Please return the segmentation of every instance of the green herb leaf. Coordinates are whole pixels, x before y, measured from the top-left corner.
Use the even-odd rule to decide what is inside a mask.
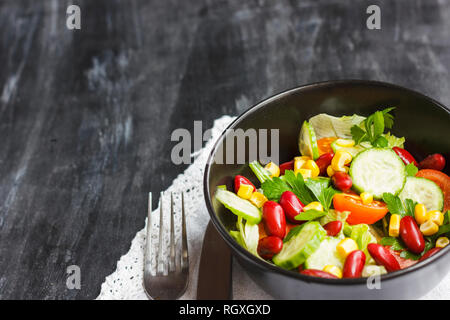
[[[388,141],[384,136],[379,136],[374,142],[373,144],[375,147],[379,147],[384,148],[388,147]]]
[[[447,223],[447,224],[440,226],[438,231],[434,236],[436,239],[439,235],[440,236],[444,234],[450,233],[450,224]],[[449,234],[448,236],[450,236]]]
[[[365,131],[360,127],[357,125],[355,125],[351,127],[351,131],[352,137],[355,142],[357,145],[364,141],[368,141],[368,138]]]
[[[406,172],[407,176],[415,176],[417,174],[418,170],[418,168],[413,164],[415,163],[409,163],[406,167]]]
[[[410,199],[405,199],[404,207],[405,209],[405,215],[408,215],[414,217],[415,207],[417,204],[418,203]]]
[[[290,187],[282,179],[278,177],[275,177],[270,180],[266,180],[260,185],[263,190],[264,195],[270,200],[278,202],[283,192],[288,191],[292,191]]]
[[[389,113],[391,111],[395,109],[395,107],[391,107],[383,110],[382,112],[384,116],[384,123],[386,128],[391,129],[393,125],[394,121],[393,122],[394,116]]]
[[[323,216],[326,215],[326,212],[320,211],[313,209],[312,209],[302,212],[296,216],[295,215],[295,220],[300,221],[307,221],[314,220]]]
[[[392,128],[393,122],[394,117],[389,112],[395,108],[388,108],[381,111],[377,111],[368,117],[363,121],[362,126],[354,125],[351,130],[352,137],[356,144],[359,144],[364,141],[368,141],[375,147],[387,147],[389,144],[388,138],[384,136],[384,132],[385,128]]]
[[[285,172],[284,179],[289,187],[291,188],[291,190],[299,199],[305,205],[314,201],[315,201],[314,196],[309,189],[305,184],[305,182],[301,174],[299,172],[296,176],[295,173],[291,170],[286,170]]]
[[[373,115],[373,137],[378,137],[382,135],[380,134],[383,134],[385,127],[384,121],[384,117],[383,112],[379,111],[376,111]],[[386,141],[386,146],[387,144],[387,139]]]
[[[419,260],[421,256],[419,255],[414,254],[406,250],[405,250],[401,252],[400,255],[401,258],[413,260]]]
[[[383,201],[387,204],[389,212],[392,214],[398,214],[402,216],[403,217],[406,213],[401,200],[399,197],[394,195],[390,193],[384,193],[383,196]]]
[[[396,251],[400,250],[404,250],[406,248],[403,244],[398,238],[390,237],[383,237],[380,242],[381,245],[386,246],[391,246],[391,249]]]

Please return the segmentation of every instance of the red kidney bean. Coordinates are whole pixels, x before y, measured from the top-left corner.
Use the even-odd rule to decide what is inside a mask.
[[[295,216],[296,216],[302,212],[303,210],[304,205],[293,192],[289,191],[286,191],[281,195],[279,203],[282,207],[284,211],[286,218],[291,222],[296,224],[301,223],[303,222],[301,221],[295,220]]]
[[[286,233],[286,221],[284,211],[282,207],[277,203],[273,201],[268,201],[264,203],[263,210],[263,219],[265,224],[266,230],[268,235],[276,236],[283,239]]]
[[[299,272],[301,273],[301,274],[318,277],[322,278],[333,279],[338,279],[338,277],[334,275],[324,271],[316,269],[306,269]]]
[[[412,216],[406,216],[401,219],[400,224],[400,236],[403,241],[409,250],[410,251],[416,254],[420,254],[424,250],[425,246],[425,242],[422,234],[419,229],[416,222]]]
[[[419,163],[420,169],[432,169],[436,170],[441,171],[444,169],[446,162],[445,157],[440,154],[433,154],[428,156],[423,160]]]
[[[343,270],[343,278],[356,278],[361,277],[362,272],[365,264],[366,258],[366,257],[363,251],[359,250],[355,250],[348,255],[345,261],[344,267]]]
[[[268,236],[259,240],[258,246],[257,250],[259,255],[264,259],[268,260],[272,259],[273,256],[281,251],[283,246],[283,241],[279,237],[273,236]]]
[[[420,262],[430,257],[440,251],[443,248],[435,248],[437,247],[433,248],[426,252],[419,260],[419,262]]]
[[[324,225],[323,228],[327,231],[327,235],[330,236],[334,237],[335,236],[341,231],[343,225],[342,221],[335,220],[337,221],[332,221]]]
[[[280,175],[284,175],[285,171],[288,170],[294,170],[294,160],[291,161],[287,162],[286,162],[280,165],[279,167],[280,171]]]
[[[242,184],[249,185],[253,186],[253,191],[257,190],[256,189],[256,188],[248,179],[243,176],[239,175],[236,175],[234,181],[234,188],[236,193],[237,193],[241,185]]]
[[[331,179],[332,182],[335,187],[340,190],[345,192],[346,191],[350,190],[352,186],[352,180],[349,174],[348,174],[344,172],[335,172]]]
[[[412,163],[417,167],[419,166],[418,162],[415,159],[407,150],[397,147],[392,147],[393,151],[401,158],[405,165]]]
[[[333,156],[334,158],[334,153],[327,153],[323,154],[315,161],[320,170],[320,175],[325,175],[326,173],[327,168],[331,163]]]
[[[373,243],[369,243],[371,244],[368,244],[367,248],[370,254],[376,262],[377,264],[382,265],[385,267],[388,272],[396,271],[397,270],[401,269],[399,264],[395,257],[390,253],[389,249],[386,248],[381,245]]]

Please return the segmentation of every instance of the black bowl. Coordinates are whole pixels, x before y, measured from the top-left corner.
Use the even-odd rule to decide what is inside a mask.
[[[324,82],[302,86],[280,93],[257,104],[238,117],[227,129],[280,129],[280,162],[288,161],[299,154],[297,143],[300,128],[303,121],[319,113],[326,113],[337,116],[358,114],[367,116],[377,110],[387,107],[396,107],[394,127],[392,131],[396,136],[406,136],[406,147],[419,161],[429,153],[442,153],[450,160],[450,110],[437,102],[419,93],[392,84],[370,81],[350,80]],[[240,246],[228,233],[234,227],[236,218],[213,197],[217,185],[226,184],[231,189],[233,177],[238,174],[243,174],[257,184],[257,182],[247,165],[232,165],[212,163],[228,134],[224,131],[212,150],[205,169],[204,182],[204,193],[207,206],[213,224],[231,249],[238,261],[254,281],[275,298],[288,299],[408,299],[420,297],[437,285],[446,275],[450,268],[450,245],[430,258],[411,267],[381,276],[379,279],[371,279],[368,286],[366,278],[352,279],[325,279],[306,276],[293,271],[288,271],[257,258]],[[448,175],[449,165],[444,169]]]

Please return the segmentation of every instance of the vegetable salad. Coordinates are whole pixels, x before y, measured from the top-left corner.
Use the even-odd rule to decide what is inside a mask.
[[[336,117],[325,114],[316,115],[302,124],[299,137],[299,156],[281,164],[269,163],[263,166],[257,160],[248,164],[256,178],[237,175],[234,179],[234,190],[227,190],[226,186],[218,186],[214,197],[237,217],[236,229],[229,233],[243,247],[256,256],[280,267],[307,275],[325,278],[356,278],[391,272],[411,266],[429,257],[448,245],[450,234],[450,177],[444,173],[445,159],[441,154],[432,154],[419,162],[404,148],[405,138],[392,135],[388,130],[392,128],[394,123],[393,108],[388,108],[365,117],[359,115]],[[248,178],[259,182],[256,187]]]

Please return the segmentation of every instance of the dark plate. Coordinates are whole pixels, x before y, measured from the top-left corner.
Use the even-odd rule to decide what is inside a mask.
[[[324,82],[302,86],[280,93],[257,104],[238,117],[227,129],[241,129],[280,129],[280,162],[288,161],[299,154],[297,143],[299,131],[303,121],[319,113],[326,113],[337,116],[357,114],[368,115],[379,109],[392,106],[396,107],[394,127],[392,131],[396,136],[406,136],[406,147],[419,161],[429,153],[440,152],[450,159],[450,110],[434,100],[419,93],[391,84],[371,81],[350,80]],[[215,144],[205,169],[204,182],[204,191],[206,203],[212,222],[228,245],[239,262],[255,282],[274,297],[285,299],[404,299],[420,297],[437,285],[450,269],[450,245],[430,258],[409,268],[384,275],[379,280],[380,289],[373,288],[376,280],[372,280],[372,286],[367,286],[367,279],[324,279],[305,276],[295,272],[282,269],[255,257],[240,246],[232,239],[228,232],[235,224],[235,217],[214,199],[213,195],[217,185],[227,184],[231,190],[233,176],[241,173],[256,183],[258,182],[246,165],[229,165],[212,163],[213,158],[227,136],[225,131]],[[449,174],[449,164],[444,171]]]

